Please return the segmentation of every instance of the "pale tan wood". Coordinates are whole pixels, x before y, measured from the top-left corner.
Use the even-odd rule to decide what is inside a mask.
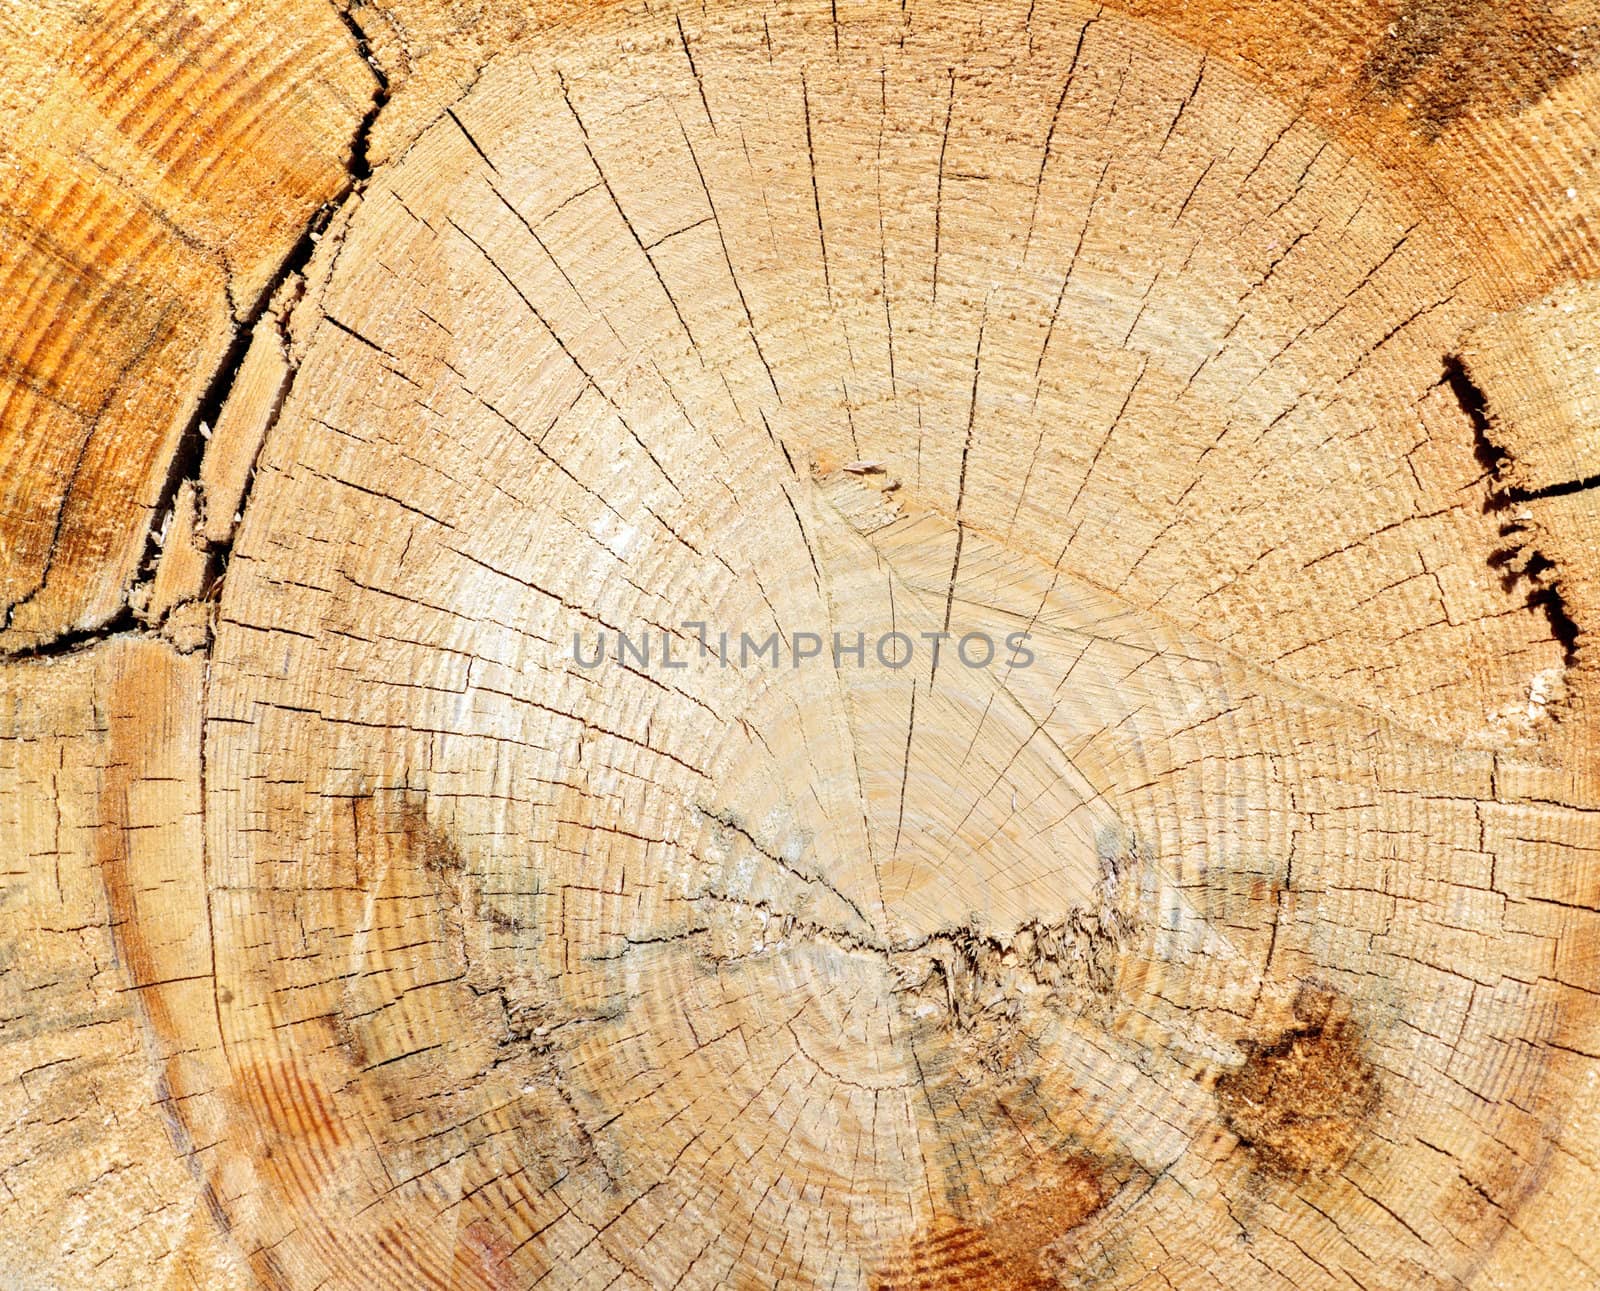
[[[246,1259],[217,1222],[218,1202],[194,1165],[204,1118],[190,1096],[215,1086],[216,1026],[201,1040],[213,1011],[201,828],[199,754],[203,658],[179,658],[163,643],[126,639],[65,659],[8,664],[0,673],[0,834],[6,841],[6,896],[0,921],[7,956],[1,980],[6,1091],[0,1185],[0,1264],[9,1287],[231,1288],[248,1286]],[[181,1023],[187,1051],[171,1049],[175,1018]]]
[[[158,535],[160,554],[148,601],[137,606],[138,611],[152,623],[161,624],[179,604],[197,599],[203,591],[209,563],[206,550],[198,532],[199,490],[193,482],[185,481],[180,485],[167,525]]]
[[[254,328],[249,346],[235,376],[216,426],[211,431],[199,471],[200,533],[206,543],[220,547],[230,541],[248,488],[249,477],[266,433],[280,405],[290,373],[282,333],[283,322],[278,309],[271,310]]]
[[[1509,36],[1476,8],[1052,4],[464,7],[386,0],[348,14],[388,83],[363,172],[258,323],[197,465],[180,463],[160,563],[132,595],[150,627],[0,668],[0,799],[19,896],[2,909],[20,1116],[0,1136],[0,1252],[23,1286],[1561,1287],[1597,1279],[1592,1098],[1600,1070],[1600,785],[1594,754],[1595,515],[1581,330],[1565,325],[1591,194],[1546,199],[1545,181],[1581,172],[1595,87],[1580,7],[1508,8]],[[761,633],[1030,632],[1032,667],[796,667],[727,669],[696,655],[693,621]],[[573,635],[672,630],[689,669],[575,665]],[[114,1128],[57,1113],[87,1091],[116,1108]]]
[[[1488,398],[1486,408],[1491,451],[1503,456],[1499,473],[1508,487],[1535,492],[1577,484],[1593,473],[1600,456],[1600,284],[1589,282],[1568,285],[1525,307],[1497,317],[1465,337],[1462,358],[1467,373]]]

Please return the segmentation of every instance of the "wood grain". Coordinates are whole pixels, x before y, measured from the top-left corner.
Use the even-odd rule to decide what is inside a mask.
[[[1579,1287],[1600,1279],[1592,1100],[1600,1074],[1600,782],[1596,778],[1592,282],[1594,30],[1583,5],[1078,3],[480,6],[397,0],[268,16],[194,0],[195,9],[54,18],[14,52],[39,122],[70,55],[93,70],[64,139],[22,144],[14,274],[38,279],[6,333],[20,392],[71,388],[81,444],[29,416],[6,422],[5,574],[18,591],[0,662],[1,1067],[18,1109],[0,1134],[0,1257],[20,1287]],[[722,629],[772,643],[772,663],[707,648]],[[129,142],[89,180],[101,112]],[[1017,635],[1029,649],[974,664],[968,646]],[[895,632],[915,648],[902,668],[873,647]]]

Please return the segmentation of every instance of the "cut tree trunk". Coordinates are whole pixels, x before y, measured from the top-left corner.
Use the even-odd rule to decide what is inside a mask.
[[[1565,1288],[1600,1285],[1600,772],[1596,763],[1600,357],[1595,17],[1582,6],[991,3],[488,7],[399,0],[321,13],[267,75],[272,28],[220,3],[165,14],[165,48],[182,69],[214,30],[216,81],[279,127],[266,143],[223,129],[177,145],[131,129],[108,174],[161,174],[137,208],[169,237],[102,252],[41,196],[70,146],[44,139],[18,192],[16,269],[43,282],[9,334],[0,778],[0,1073],[0,1284],[15,1287]],[[82,57],[122,95],[137,93],[116,16],[78,16],[105,29],[11,55],[42,70]],[[273,198],[272,218],[192,227],[202,184],[230,212]],[[192,252],[210,275],[138,294]],[[311,137],[289,192],[269,164]],[[166,71],[151,94],[184,103],[196,87]],[[80,428],[64,457],[53,417]]]

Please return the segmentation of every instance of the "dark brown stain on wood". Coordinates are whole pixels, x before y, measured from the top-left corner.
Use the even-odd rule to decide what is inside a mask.
[[[1404,107],[1423,136],[1433,140],[1463,117],[1498,115],[1528,106],[1595,58],[1600,32],[1566,22],[1549,0],[1406,0],[1364,65],[1365,79],[1380,101]]]
[[[1090,1155],[1073,1155],[1044,1168],[1044,1181],[1032,1186],[1019,1181],[999,1195],[987,1216],[942,1215],[871,1276],[872,1291],[943,1291],[954,1288],[972,1288],[976,1291],[1046,1291],[1059,1285],[1049,1268],[1046,1248],[1101,1209],[1115,1189],[1102,1163]]]
[[[1303,987],[1294,1002],[1295,1024],[1267,1042],[1244,1042],[1248,1056],[1243,1066],[1219,1079],[1215,1091],[1225,1123],[1261,1166],[1276,1174],[1301,1177],[1329,1172],[1343,1166],[1358,1146],[1381,1099],[1380,1081],[1344,1000],[1331,992]]]

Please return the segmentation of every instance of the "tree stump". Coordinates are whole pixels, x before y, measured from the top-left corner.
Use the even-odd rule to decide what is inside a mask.
[[[15,1287],[1569,1287],[1600,1284],[1595,1141],[1600,1059],[1600,794],[1594,722],[1600,303],[1592,113],[1600,87],[1583,6],[1329,3],[1309,10],[1127,3],[641,5],[466,12],[420,0],[320,12],[265,70],[277,20],[201,1],[147,29],[108,12],[11,56],[132,94],[139,48],[168,56],[109,157],[154,240],[108,249],[42,196],[68,145],[35,142],[13,280],[37,282],[12,336],[0,808],[5,844],[0,1252]],[[280,123],[177,141],[153,125],[160,95],[196,116]],[[46,450],[62,417],[82,427],[75,465]],[[159,286],[164,255],[194,276]]]

